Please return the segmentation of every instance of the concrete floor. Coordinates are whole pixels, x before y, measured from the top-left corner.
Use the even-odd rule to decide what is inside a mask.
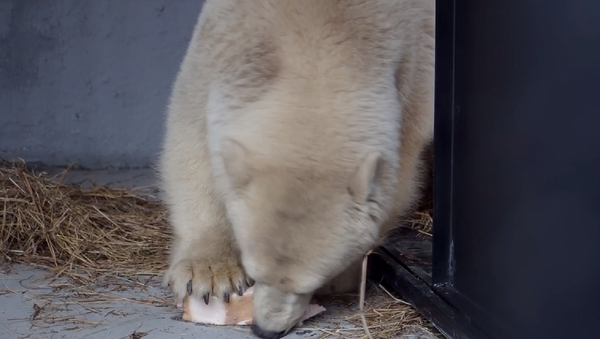
[[[61,281],[50,281],[45,277],[46,271],[23,265],[14,265],[0,272],[0,339],[73,339],[77,338],[96,339],[159,339],[192,338],[215,339],[223,338],[240,339],[256,339],[250,332],[248,327],[213,327],[187,323],[176,319],[182,313],[167,302],[159,302],[169,300],[169,292],[160,287],[160,278],[156,277],[136,283],[125,291],[118,291],[97,287],[94,292],[100,295],[110,295],[110,301],[88,298],[77,298],[79,291],[61,289]],[[285,339],[318,338],[325,334],[319,328],[333,334],[328,338],[342,337],[346,337],[352,332],[362,336],[362,329],[357,329],[354,325],[341,321],[345,316],[355,314],[357,307],[342,306],[338,307],[328,307],[328,311],[313,323],[309,322],[289,334]],[[67,177],[67,181],[78,182],[91,178],[100,184],[118,187],[138,187],[146,194],[158,198],[153,172],[146,170],[130,170],[128,171],[74,171]],[[432,338],[430,334],[417,330],[400,338]],[[152,300],[154,304],[148,304],[147,300]]]
[[[77,300],[68,292],[54,292],[48,280],[40,280],[45,272],[25,266],[16,265],[9,272],[0,274],[0,338],[6,339],[29,338],[33,339],[56,338],[116,339],[189,338],[252,338],[251,334],[234,329],[202,326],[173,320],[180,313],[173,307],[159,307],[132,302],[133,297],[142,300],[149,299],[154,295],[159,296],[165,292],[155,283],[147,288],[146,293],[139,291],[117,293],[110,291],[111,295],[124,298],[110,302],[84,302]],[[40,311],[35,311],[40,307]]]

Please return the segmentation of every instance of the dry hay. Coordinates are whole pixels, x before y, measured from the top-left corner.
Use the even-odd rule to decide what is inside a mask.
[[[83,189],[81,185],[63,183],[65,172],[54,178],[28,169],[23,161],[10,163],[0,158],[0,259],[7,263],[24,263],[49,269],[54,275],[70,278],[73,283],[86,284],[117,276],[131,276],[159,274],[165,267],[168,242],[171,236],[167,223],[165,210],[161,203],[150,201],[130,190],[103,187],[92,183],[91,187]]]
[[[432,339],[440,337],[439,332],[410,305],[392,294],[381,285],[370,284],[365,300],[364,316],[372,338],[379,339],[391,339],[408,338],[407,335],[414,335],[413,338],[426,339]],[[349,311],[357,308],[358,294],[345,294],[331,297],[323,303],[335,314],[327,321],[332,324],[333,328],[324,328],[318,325],[320,319],[312,320],[305,325],[305,329],[317,330],[323,333],[318,339],[334,338],[353,339],[369,339],[368,334],[364,331],[362,320],[359,312]]]
[[[432,236],[433,222],[432,210],[417,210],[407,219],[405,223],[411,228],[423,235],[431,237]]]
[[[23,162],[8,162],[0,158],[0,262],[27,264],[48,269],[53,276],[67,278],[71,287],[99,285],[104,279],[111,281],[118,277],[130,278],[145,275],[160,275],[167,266],[167,251],[171,236],[166,210],[160,202],[149,200],[134,190],[113,188],[93,184],[86,188],[78,184],[68,184],[63,181],[69,169],[54,177],[32,170]],[[371,291],[367,296],[364,315],[373,338],[397,338],[413,326],[429,333],[431,325],[410,306],[390,294],[379,286],[374,295]],[[342,320],[356,325],[354,329],[342,328],[335,330],[318,327],[314,329],[322,332],[324,337],[331,336],[346,338],[365,338],[360,315],[352,315]],[[430,211],[418,210],[408,221],[409,226],[426,235],[430,235],[432,220]],[[336,303],[345,302],[356,307],[358,299],[357,294],[347,297],[336,297]],[[111,296],[89,293],[87,299],[110,300]],[[164,300],[148,301],[148,304],[164,303]]]

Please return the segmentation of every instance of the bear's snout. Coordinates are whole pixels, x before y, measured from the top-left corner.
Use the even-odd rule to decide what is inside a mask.
[[[262,339],[277,339],[281,338],[285,335],[285,331],[277,332],[268,331],[264,330],[257,324],[255,320],[254,319],[254,323],[251,327],[253,334]]]

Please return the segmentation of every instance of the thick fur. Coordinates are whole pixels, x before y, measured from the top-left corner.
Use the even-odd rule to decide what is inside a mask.
[[[213,293],[226,299],[233,293],[241,293],[255,280],[254,321],[261,335],[289,330],[304,311],[314,293],[344,292],[357,288],[360,259],[420,197],[422,152],[433,136],[434,6],[434,0],[208,0],[204,6],[172,92],[160,165],[162,184],[175,235],[166,281],[179,301],[189,292],[201,298]]]

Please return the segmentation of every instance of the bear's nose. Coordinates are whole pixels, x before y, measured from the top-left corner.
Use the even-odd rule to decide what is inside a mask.
[[[254,323],[251,327],[252,332],[258,337],[262,339],[278,339],[282,338],[285,334],[285,331],[278,332],[274,332],[263,330],[259,325],[254,322]]]

